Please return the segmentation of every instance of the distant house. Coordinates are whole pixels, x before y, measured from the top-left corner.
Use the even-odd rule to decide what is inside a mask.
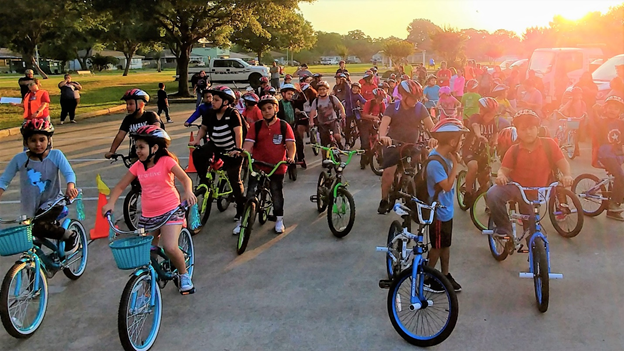
[[[161,64],[161,68],[176,68],[177,64],[177,60],[176,56],[166,50],[167,51],[163,51],[160,57]],[[155,53],[149,53],[145,55],[143,63],[143,68],[157,68],[157,64],[158,60],[155,56]],[[191,53],[190,58],[189,66],[205,66],[206,62],[204,61],[203,56]]]
[[[387,67],[393,66],[397,62],[392,62],[391,58],[387,56],[381,51],[372,56],[373,63]],[[410,64],[421,63],[425,64],[426,51],[417,51],[416,52],[406,58],[406,59]]]
[[[192,49],[191,56],[191,63],[195,62],[202,62],[207,65],[210,61],[211,58],[215,58],[223,56],[227,56],[231,54],[229,48],[222,48],[213,46],[208,43],[201,43]],[[194,56],[197,60],[192,60]],[[201,56],[201,60],[199,59]]]
[[[4,48],[0,48],[0,72],[5,73],[12,72],[16,72],[18,69],[23,68],[21,55],[13,52],[8,49]]]
[[[111,50],[103,50],[99,51],[95,50],[91,50],[88,54],[89,58],[95,56],[93,55],[99,54],[102,56],[108,56],[115,57],[118,61],[117,65],[109,65],[108,69],[115,70],[119,67],[124,70],[126,63],[126,59],[123,52]],[[143,60],[145,57],[141,55],[134,55],[131,61],[129,69],[143,69]],[[80,63],[77,59],[68,62],[68,70],[82,70]],[[83,57],[86,53],[85,49],[78,52],[79,56]]]

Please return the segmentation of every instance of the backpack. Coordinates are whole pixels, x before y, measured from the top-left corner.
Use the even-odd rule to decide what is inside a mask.
[[[338,118],[340,118],[340,114],[338,109],[337,109],[335,104],[334,99],[338,99],[336,97],[332,95],[328,95],[333,110]],[[318,111],[318,96],[313,102],[315,105],[314,109]]]
[[[551,178],[556,180],[556,175],[558,172],[557,166],[553,160],[552,152],[550,143],[544,141],[545,138],[540,137],[540,142],[541,142],[547,156],[548,161],[552,172]],[[511,146],[508,152],[511,151],[512,164],[515,170],[515,168],[518,156],[519,150],[519,143]]]
[[[279,123],[280,123],[280,127],[282,138],[282,142],[285,143],[288,123],[282,119],[278,119]],[[262,127],[265,121],[261,120],[255,122],[254,127],[256,138],[258,137],[258,134]]]
[[[448,177],[449,171],[448,166],[445,160],[438,154],[428,156],[420,170],[414,178],[415,184],[416,198],[425,203],[430,204],[434,201],[438,201],[438,195],[442,192],[442,188],[436,183],[434,187],[435,192],[431,202],[429,200],[429,196],[427,184],[427,167],[430,161],[438,161],[443,167]],[[413,214],[412,218],[415,222],[419,221],[415,205],[408,205],[412,210]],[[424,209],[422,210],[423,219],[429,219],[429,211]]]

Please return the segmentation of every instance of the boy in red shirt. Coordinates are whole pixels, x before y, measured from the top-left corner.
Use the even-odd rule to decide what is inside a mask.
[[[363,108],[361,118],[357,121],[360,134],[361,148],[366,151],[364,155],[362,155],[360,162],[361,169],[364,169],[368,163],[370,158],[370,134],[374,132],[373,127],[374,122],[378,124],[386,109],[385,101],[387,97],[386,93],[382,88],[378,88],[372,91],[375,98],[366,102]]]
[[[294,134],[290,125],[286,122],[277,118],[277,114],[279,110],[279,104],[277,99],[269,94],[260,99],[258,106],[262,112],[263,120],[259,121],[252,125],[248,131],[243,147],[247,151],[257,160],[271,164],[276,164],[284,160],[293,164],[296,150]],[[285,174],[287,170],[287,165],[282,165],[270,178],[270,189],[273,200],[273,213],[277,218],[275,228],[275,232],[279,234],[283,233],[285,228],[283,220],[284,208],[283,183]],[[257,179],[250,176],[248,186],[247,198],[252,197],[258,185]],[[268,172],[272,170],[262,166],[257,166]]]
[[[252,125],[256,122],[262,119],[262,114],[260,110],[257,105],[259,98],[255,93],[250,92],[244,94],[242,98],[245,103],[245,109],[242,114],[248,124],[248,127]]]
[[[438,79],[438,84],[440,87],[445,86],[450,86],[450,80],[452,76],[451,70],[447,69],[447,63],[443,61],[442,63],[441,61],[441,67],[436,76]]]
[[[509,235],[513,232],[507,211],[506,203],[513,200],[517,202],[521,213],[526,214],[530,212],[530,206],[523,201],[518,187],[506,184],[512,180],[525,187],[543,187],[551,184],[552,174],[551,161],[564,176],[559,180],[564,187],[569,187],[573,181],[569,164],[563,155],[556,142],[550,138],[538,138],[540,119],[536,113],[531,110],[521,110],[514,116],[514,124],[517,130],[519,143],[512,146],[506,153],[496,179],[496,184],[487,191],[486,201],[488,206],[498,234]],[[550,161],[546,148],[550,149]],[[514,151],[514,147],[519,149]]]
[[[364,76],[359,82],[361,85],[361,94],[367,101],[370,100],[374,99],[373,90],[377,89],[377,85],[374,83],[373,72],[369,70],[365,72]]]

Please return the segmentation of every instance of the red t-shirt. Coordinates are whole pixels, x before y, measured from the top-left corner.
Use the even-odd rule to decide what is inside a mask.
[[[370,100],[374,99],[374,97],[373,90],[377,88],[377,85],[373,83],[367,85],[366,80],[362,79],[359,81],[361,85],[361,94],[367,101]]]
[[[31,119],[32,114],[36,112],[43,103],[49,103],[35,118],[45,118],[50,116],[49,111],[49,106],[50,102],[49,93],[44,90],[39,90],[34,93],[30,91],[26,94],[23,100],[24,106],[24,119]]]
[[[256,128],[252,125],[249,129],[245,141],[250,141],[254,143],[252,150],[253,159],[271,164],[275,164],[286,159],[286,151],[285,142],[295,142],[295,137],[291,127],[287,123],[285,141],[281,131],[280,120],[276,119],[276,122],[268,126],[264,121],[256,137]],[[287,170],[287,165],[282,165],[274,174],[285,174]],[[272,170],[264,166],[258,166],[267,173]]]
[[[450,80],[452,75],[450,70],[448,69],[440,69],[437,74],[438,84],[440,87],[443,86],[450,86]]]
[[[384,102],[380,103],[375,102],[374,104],[373,101],[375,100],[368,100],[365,104],[363,108],[363,114],[369,114],[375,116],[379,116],[379,115],[384,113],[386,108],[386,106]]]
[[[542,143],[549,143],[551,152],[552,162],[555,164],[564,157],[556,142],[550,138],[542,138],[540,143],[539,140],[536,147],[532,152],[521,145],[511,147],[506,153],[502,163],[502,167],[511,169],[510,179],[526,187],[541,187],[549,185],[549,178],[551,174],[551,168],[547,154]],[[513,159],[513,148],[514,147],[519,147],[516,160]]]
[[[250,125],[258,121],[263,119],[261,111],[258,107],[257,105],[254,105],[252,109],[245,109],[242,114],[243,116],[247,121]]]

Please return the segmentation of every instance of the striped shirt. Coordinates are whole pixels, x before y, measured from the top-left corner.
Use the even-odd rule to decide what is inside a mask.
[[[219,120],[216,115],[216,111],[209,109],[203,119],[202,124],[206,126],[208,131],[208,138],[213,142],[216,147],[218,152],[222,153],[226,153],[233,150],[236,146],[234,128],[241,126],[241,117],[237,110],[230,107],[226,111],[221,119]]]

